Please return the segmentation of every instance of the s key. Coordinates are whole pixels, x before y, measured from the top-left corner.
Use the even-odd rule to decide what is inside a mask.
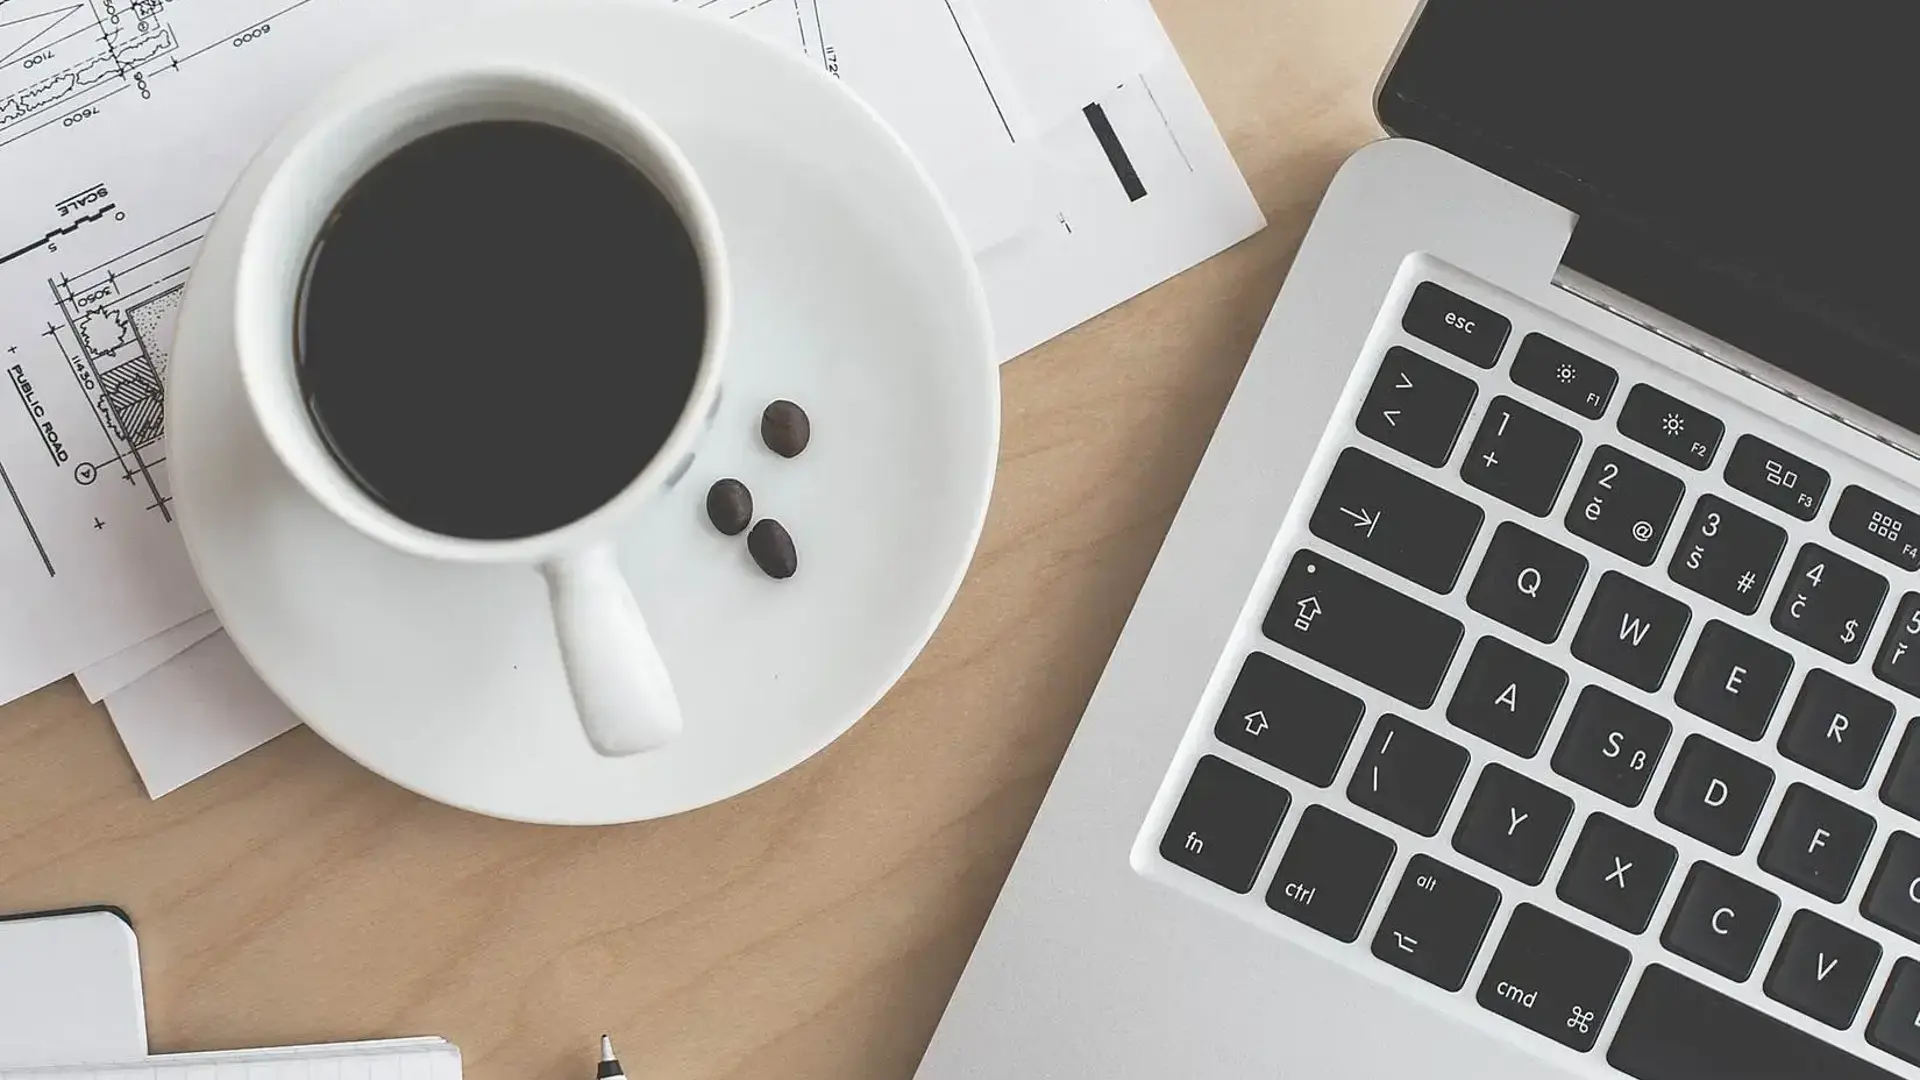
[[[1326,483],[1308,527],[1316,536],[1439,593],[1451,591],[1485,515],[1478,507],[1361,450],[1350,448],[1343,450]]]

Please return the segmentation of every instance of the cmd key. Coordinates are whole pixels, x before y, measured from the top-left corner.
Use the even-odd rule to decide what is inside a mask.
[[[1485,1008],[1575,1050],[1584,1052],[1594,1047],[1631,962],[1628,950],[1532,905],[1518,905],[1481,981],[1476,1000]]]
[[[1314,552],[1303,550],[1293,556],[1262,627],[1271,640],[1420,709],[1431,706],[1463,636],[1462,623],[1396,590],[1365,577]]]

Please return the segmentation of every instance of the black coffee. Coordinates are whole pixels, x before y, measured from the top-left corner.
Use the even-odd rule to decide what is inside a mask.
[[[337,460],[366,492],[400,518],[434,532],[465,538],[502,539],[539,534],[581,518],[616,495],[654,458],[688,401],[705,341],[706,299],[698,254],[684,225],[662,192],[624,159],[598,143],[554,126],[528,122],[480,122],[443,130],[401,148],[360,179],[334,210],[309,258],[296,332],[299,377],[310,415]]]

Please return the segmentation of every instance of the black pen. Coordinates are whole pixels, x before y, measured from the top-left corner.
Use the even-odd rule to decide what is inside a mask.
[[[625,1080],[624,1071],[614,1052],[610,1037],[603,1034],[600,1045],[600,1059],[596,1074],[596,1080]]]

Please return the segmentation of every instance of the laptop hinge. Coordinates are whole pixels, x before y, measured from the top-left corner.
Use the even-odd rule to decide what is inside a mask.
[[[1637,224],[1601,213],[1582,216],[1564,256],[1563,269],[1602,287],[1612,302],[1586,297],[1718,363],[1734,369],[1909,454],[1920,439],[1920,366],[1839,312],[1811,307],[1784,283],[1707,260],[1656,237]],[[1739,354],[1765,358],[1757,370],[1728,358]]]
[[[1920,461],[1920,436],[1832,392],[1732,344],[1704,332],[1563,264],[1551,282],[1559,289],[1662,338],[1715,365],[1735,373],[1802,407],[1843,425],[1915,461]]]

